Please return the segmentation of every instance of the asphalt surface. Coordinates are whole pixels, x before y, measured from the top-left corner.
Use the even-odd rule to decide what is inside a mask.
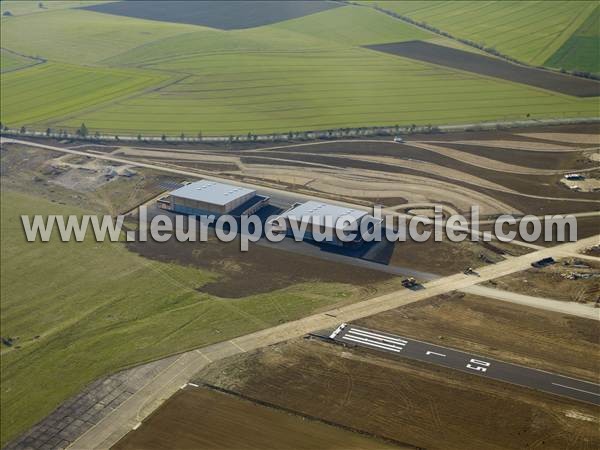
[[[469,373],[534,389],[588,403],[600,405],[600,384],[597,384],[543,371],[503,362],[493,359],[405,337],[357,326],[347,323],[343,328],[339,327],[329,336],[334,340],[347,345],[364,347],[393,355],[412,359],[434,364]]]

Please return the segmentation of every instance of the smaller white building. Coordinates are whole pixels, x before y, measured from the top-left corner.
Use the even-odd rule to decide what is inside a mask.
[[[272,227],[273,232],[278,233],[284,233],[292,237],[294,229],[299,230],[303,227],[302,222],[306,223],[306,230],[304,234],[304,240],[315,240],[312,232],[314,228],[318,229],[319,233],[329,233],[334,239],[327,244],[342,246],[350,243],[345,243],[337,238],[338,233],[349,234],[353,232],[358,233],[362,221],[369,218],[376,222],[366,211],[314,201],[308,201],[308,202],[296,204],[279,216],[270,220],[269,223]],[[362,241],[360,234],[353,243]],[[348,220],[339,220],[343,218]]]

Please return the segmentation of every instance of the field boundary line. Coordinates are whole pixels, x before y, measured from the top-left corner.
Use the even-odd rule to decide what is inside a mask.
[[[372,6],[365,4],[360,4],[350,0],[340,0],[343,2],[355,6],[360,6],[374,9],[393,18],[397,19],[414,26],[422,30],[425,30],[435,35],[450,39],[481,51],[489,55],[512,63],[531,68],[535,68],[554,73],[564,73],[548,67],[535,65],[526,63],[518,59],[502,53],[496,50],[491,51],[482,44],[471,40],[457,37],[448,32],[433,26],[425,26],[417,20],[399,13],[382,8],[376,5]],[[592,79],[598,79],[599,77],[590,73],[589,76],[583,76],[571,71],[565,71],[565,73],[574,77]],[[565,39],[563,43],[567,41]]]
[[[345,425],[329,420],[303,413],[299,411],[262,400],[232,390],[208,383],[203,382],[200,387],[217,392],[274,410],[284,412],[305,419],[348,431],[372,438],[381,441],[391,443],[398,446],[404,447],[408,446],[417,450],[424,450],[426,449],[390,438]]]
[[[51,140],[60,139],[67,139],[97,144],[117,142],[136,142],[141,144],[146,142],[185,143],[259,143],[267,142],[282,143],[309,141],[333,142],[344,139],[355,142],[371,138],[399,135],[448,133],[470,131],[490,131],[507,129],[580,124],[593,124],[600,123],[600,116],[510,120],[506,121],[496,120],[458,124],[441,124],[421,125],[414,127],[407,125],[391,125],[348,127],[316,130],[306,130],[290,132],[273,132],[248,135],[246,134],[230,135],[218,134],[199,137],[180,137],[163,135],[158,131],[151,135],[137,135],[116,133],[112,134],[99,134],[83,136],[73,133],[53,131],[49,134],[43,131],[33,129],[24,131],[17,129],[5,128],[0,130],[0,136],[18,138],[35,138]]]
[[[78,110],[62,116],[55,116],[48,121],[48,125],[53,126],[59,126],[58,123],[61,122],[76,118],[79,114],[92,112],[96,112],[113,104],[148,93],[153,92],[154,89],[159,88],[164,84],[168,85],[174,77],[173,75],[167,76],[160,74],[154,73],[143,75],[144,81],[142,81],[142,77],[139,78],[140,85],[133,87],[133,92],[121,94],[105,101],[101,101]],[[159,78],[165,78],[160,82]],[[132,79],[136,78],[134,73]]]
[[[596,6],[593,9],[588,6],[575,17],[571,21],[563,30],[554,37],[554,39],[539,51],[532,59],[535,61],[540,57],[540,64],[545,64],[579,29],[584,24],[588,17],[593,14]],[[559,44],[555,45],[556,39],[560,40]],[[549,48],[553,51],[548,56]],[[567,32],[569,33],[566,37],[562,38]],[[594,2],[590,2],[590,6],[594,4]],[[583,14],[584,18],[580,18]]]

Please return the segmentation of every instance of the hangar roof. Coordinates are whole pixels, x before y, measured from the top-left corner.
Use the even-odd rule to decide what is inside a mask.
[[[176,197],[190,199],[216,205],[225,205],[236,199],[257,192],[252,189],[215,182],[207,180],[201,180],[186,185],[171,192],[170,195]]]
[[[366,211],[314,201],[308,201],[297,206],[283,213],[280,217],[289,218],[294,218],[299,221],[305,216],[310,224],[315,224],[320,226],[325,225],[325,217],[331,216],[334,229],[338,219],[345,216],[349,216],[353,218],[358,222],[365,216],[368,215]]]

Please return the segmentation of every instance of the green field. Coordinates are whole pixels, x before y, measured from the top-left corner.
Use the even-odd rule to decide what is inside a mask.
[[[43,57],[49,60],[81,65],[91,64],[144,44],[181,33],[195,31],[202,27],[140,20],[102,14],[76,9],[63,9],[11,18],[3,19],[1,33],[3,46],[23,54]]]
[[[584,23],[580,27],[545,63],[546,66],[571,70],[577,70],[599,74],[600,72],[600,48],[600,7],[597,7]]]
[[[34,65],[39,64],[41,61],[19,55],[19,54],[12,53],[4,49],[0,49],[0,69],[2,73],[14,71],[18,70]]]
[[[598,2],[578,1],[406,1],[402,2],[390,1],[377,1],[380,7],[409,17],[417,21],[426,23],[460,38],[467,39],[491,47],[504,54],[533,65],[543,65],[577,29],[590,15]],[[598,55],[591,54],[591,58],[598,59]],[[373,2],[360,2],[372,6]]]
[[[147,66],[154,69],[179,71],[188,74],[163,89],[146,93],[78,115],[72,119],[55,123],[60,127],[75,128],[83,121],[90,127],[130,134],[157,134],[163,131],[177,136],[181,132],[194,135],[201,131],[205,134],[267,133],[275,129],[280,131],[388,124],[466,123],[497,119],[523,119],[528,113],[532,118],[594,115],[598,112],[596,99],[575,99],[511,83],[486,79],[473,75],[430,66],[361,49],[331,51],[267,54],[235,53],[190,57],[163,61]]]
[[[135,19],[75,9],[62,9],[58,8],[2,19],[2,45],[19,53],[46,58],[47,64],[2,75],[2,122],[13,128],[76,130],[83,121],[92,132],[138,135],[185,134],[223,135],[402,124],[447,124],[530,118],[582,117],[598,115],[595,99],[580,99],[362,49],[362,45],[413,40],[430,40],[442,45],[456,46],[455,42],[412,26],[367,7],[347,6],[258,28],[224,31],[199,26]],[[458,5],[443,6],[426,2],[406,2],[386,5],[420,17],[438,17],[451,33],[457,25],[473,31],[473,39],[493,40],[493,34],[503,37],[496,47],[503,52],[510,41],[521,45],[518,56],[533,61],[549,57],[585,19],[590,8],[580,2],[567,7],[564,2],[551,2],[541,14],[527,3],[499,5],[506,2],[462,2]],[[468,22],[484,11],[488,19],[474,27]],[[521,19],[515,24],[515,9]],[[535,38],[524,39],[524,33]]]
[[[2,336],[18,337],[14,348],[2,348],[1,445],[44,417],[61,402],[95,378],[127,366],[179,351],[227,339],[309,314],[317,309],[354,298],[351,286],[333,283],[305,283],[272,292],[234,300],[216,298],[195,289],[221,275],[178,265],[151,261],[131,253],[118,243],[97,243],[91,239],[78,243],[25,243],[19,214],[79,214],[84,212],[71,206],[62,206],[34,196],[3,190],[1,200],[2,253],[1,258],[1,316]]]
[[[3,15],[7,10],[14,16],[19,16],[43,13],[59,9],[64,9],[103,3],[103,1],[85,0],[49,0],[44,1],[34,0],[2,0],[0,3],[0,11]],[[42,7],[39,6],[41,2]]]
[[[34,67],[5,74],[2,77],[2,122],[11,125],[24,124],[42,129],[47,126],[54,126],[54,119],[119,98],[133,94],[167,79],[165,76],[137,70],[102,68],[94,68],[56,63],[48,63]]]

